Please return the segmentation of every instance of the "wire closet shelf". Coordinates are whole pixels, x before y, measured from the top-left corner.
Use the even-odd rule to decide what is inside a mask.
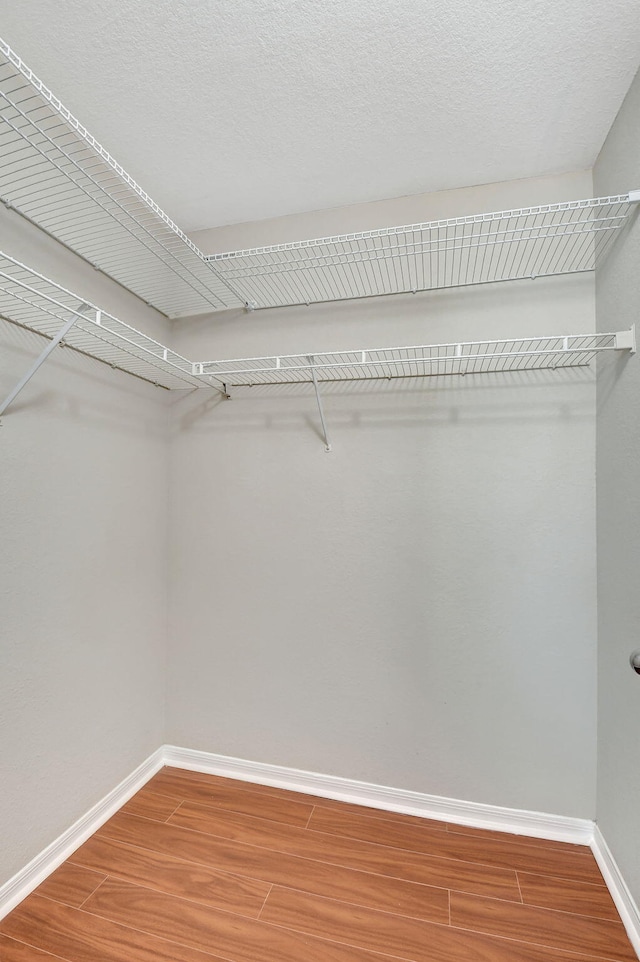
[[[208,259],[251,306],[259,308],[395,294],[592,271],[605,255],[631,213],[632,205],[640,199],[640,191],[626,194],[468,216],[214,255]]]
[[[53,340],[63,327],[72,322],[61,343],[118,369],[168,389],[202,386],[201,381],[193,376],[193,363],[147,335],[86,301],[5,253],[0,252],[0,316],[24,328]]]
[[[66,329],[61,343],[113,367],[168,389],[208,387],[225,394],[233,387],[273,384],[438,376],[472,374],[495,374],[500,372],[583,366],[589,364],[598,353],[610,351],[635,351],[635,331],[478,341],[354,351],[208,361],[193,361],[82,298],[7,254],[0,252],[0,317],[53,341]]]
[[[205,255],[5,43],[0,40],[0,199],[9,208],[15,210],[166,315],[176,317],[243,307],[258,309],[437,289],[593,270],[625,224],[640,192],[496,212],[210,255]]]
[[[14,209],[167,316],[176,316],[208,312],[241,306],[243,302],[205,261],[201,252],[179,228],[4,41],[0,40],[0,197],[5,206]]]
[[[206,362],[196,362],[194,368],[196,375],[203,378],[214,378],[228,390],[233,387],[251,387],[261,384],[281,384],[420,377],[499,373],[586,366],[601,352],[625,350],[635,351],[634,330],[623,332],[557,336],[502,340],[489,340],[306,355],[293,355]]]

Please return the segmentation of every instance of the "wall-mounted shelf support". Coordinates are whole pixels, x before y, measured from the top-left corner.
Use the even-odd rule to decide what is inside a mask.
[[[84,303],[78,312],[71,317],[63,326],[57,334],[44,349],[23,377],[22,377],[0,405],[0,418],[7,409],[17,397],[53,351],[60,344],[82,314],[83,309],[87,310],[88,306]],[[96,322],[99,323],[99,312],[96,312]]]
[[[171,349],[105,311],[85,302],[79,295],[68,290],[5,253],[0,252],[0,315],[21,327],[51,339],[49,343],[25,378],[4,401],[3,411],[62,340],[71,348],[107,364],[111,367],[167,389],[205,386],[226,395],[223,388],[193,375],[196,365]]]
[[[614,351],[636,353],[635,326],[628,331],[501,340],[494,340],[362,350],[306,355],[287,355],[198,362],[194,366],[194,374],[199,377],[214,377],[228,387],[236,388],[288,384],[312,384],[316,395],[326,450],[332,449],[328,437],[319,384],[328,382],[498,374],[514,375],[522,372],[549,371],[588,366],[598,354]]]
[[[311,367],[311,373],[321,422],[323,435],[325,443],[325,450],[328,452],[332,451],[328,436],[321,397],[316,376],[313,356],[309,356],[308,360]]]
[[[629,330],[616,333],[616,350],[628,350],[632,354],[636,354],[636,327],[634,323]],[[640,201],[640,192],[638,192],[639,196]]]

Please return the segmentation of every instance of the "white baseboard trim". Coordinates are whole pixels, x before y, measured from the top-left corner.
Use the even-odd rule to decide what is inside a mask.
[[[323,774],[166,745],[155,752],[90,810],[0,888],[0,920],[29,894],[82,844],[164,765],[237,779],[318,796],[416,816],[437,819],[474,827],[571,843],[590,845],[636,952],[640,959],[640,912],[598,827],[588,820],[515,809],[441,797]]]
[[[164,751],[161,747],[151,755],[116,787],[56,839],[15,875],[0,887],[0,920],[4,917],[29,894],[82,844],[164,765]]]
[[[619,868],[597,824],[594,829],[594,836],[591,844],[591,848],[626,930],[633,947],[640,960],[640,909],[631,894]]]
[[[577,844],[590,845],[593,838],[594,823],[588,820],[508,808],[435,796],[338,777],[166,745],[164,749],[165,765],[218,775],[396,812],[447,821],[475,827]]]

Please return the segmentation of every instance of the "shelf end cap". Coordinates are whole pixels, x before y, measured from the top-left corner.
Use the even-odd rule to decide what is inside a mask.
[[[632,354],[636,354],[636,334],[635,323],[629,330],[616,333],[616,349],[623,350],[628,350]]]

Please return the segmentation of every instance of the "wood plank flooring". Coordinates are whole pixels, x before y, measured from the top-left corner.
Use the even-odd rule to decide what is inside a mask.
[[[484,831],[346,804],[264,786],[174,769],[164,769],[0,924],[1,962],[394,962],[634,962],[636,957],[589,848]]]

